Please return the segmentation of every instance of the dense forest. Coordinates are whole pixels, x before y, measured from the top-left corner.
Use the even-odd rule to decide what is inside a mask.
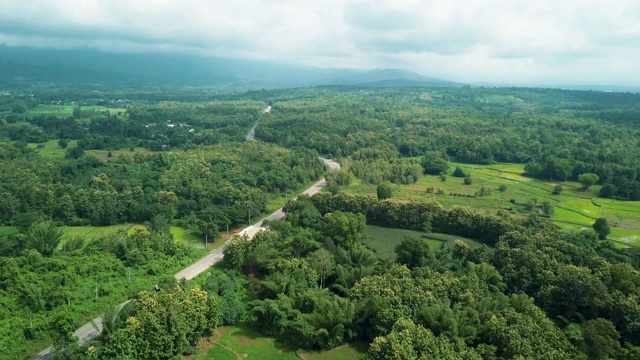
[[[564,231],[549,220],[550,209],[523,214],[503,208],[482,211],[430,201],[394,200],[391,186],[409,186],[425,176],[456,177],[470,186],[472,175],[450,164],[520,164],[529,178],[561,183],[569,180],[583,185],[579,191],[601,197],[629,205],[623,210],[633,215],[640,196],[640,94],[507,88],[320,88],[237,92],[206,88],[102,89],[40,86],[26,91],[3,92],[0,97],[0,345],[2,358],[25,358],[54,343],[58,359],[170,359],[195,353],[198,342],[221,325],[244,324],[293,347],[320,351],[355,342],[368,344],[367,359],[455,358],[466,359],[623,359],[640,358],[640,252],[637,247],[616,248],[607,238],[607,218],[591,229]],[[187,283],[174,280],[174,273],[206,252],[176,240],[170,229],[177,227],[210,240],[231,229],[250,224],[324,175],[328,191],[285,203],[286,220],[272,222],[252,239],[235,235],[225,248],[222,265]],[[442,234],[460,238],[435,248],[422,237],[408,237],[396,246],[393,258],[385,257],[365,245],[367,225]],[[78,345],[71,334],[79,326],[98,314],[104,314],[103,335],[88,344]],[[377,197],[351,195],[343,191],[354,183],[377,186]],[[72,235],[75,228],[99,229],[108,226],[122,230],[90,238]],[[319,156],[339,159],[343,169],[329,175]],[[245,139],[255,125],[256,141]],[[120,310],[114,306],[130,298],[134,299]],[[495,190],[482,188],[475,198]]]
[[[273,103],[273,109],[260,123],[256,130],[257,138],[289,147],[306,146],[325,154],[353,159],[355,172],[362,166],[378,169],[366,175],[376,181],[404,182],[413,170],[398,163],[398,158],[439,154],[442,159],[474,164],[489,164],[499,162],[524,163],[529,176],[558,180],[577,179],[582,173],[595,173],[605,186],[601,196],[640,201],[640,141],[640,95],[634,94],[567,91],[544,89],[454,89],[422,90],[408,89],[362,90],[320,89],[276,92],[264,100]]]
[[[225,250],[225,270],[215,270],[201,286],[186,287],[168,282],[159,293],[143,293],[119,313],[112,314],[112,323],[99,342],[90,346],[94,358],[172,358],[173,354],[193,352],[193,340],[219,324],[248,323],[288,344],[310,349],[329,349],[353,340],[370,343],[366,357],[370,359],[424,358],[459,359],[549,359],[573,359],[638,358],[640,354],[638,326],[639,317],[640,255],[638,249],[618,250],[606,244],[598,244],[594,233],[562,234],[547,221],[535,216],[520,220],[476,213],[463,208],[444,209],[437,204],[419,203],[402,203],[341,195],[322,194],[288,203],[286,221],[268,223],[268,230],[251,239],[236,236]],[[390,226],[421,227],[425,219],[432,219],[432,226],[440,231],[464,235],[491,233],[483,241],[486,245],[474,248],[461,241],[432,251],[422,238],[407,237],[396,248],[396,261],[382,260],[362,244],[364,225],[369,221]],[[86,354],[87,348],[62,347],[68,356]]]

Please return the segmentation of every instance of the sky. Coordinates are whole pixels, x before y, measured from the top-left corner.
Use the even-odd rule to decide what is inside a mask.
[[[430,76],[468,83],[539,85],[640,85],[640,0],[437,0],[179,0],[0,0],[0,44],[44,48],[94,48],[110,52],[183,52],[228,57],[257,59],[299,65],[368,69],[377,68],[402,68]]]

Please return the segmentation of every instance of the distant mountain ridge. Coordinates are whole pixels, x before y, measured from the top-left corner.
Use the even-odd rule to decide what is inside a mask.
[[[316,68],[272,63],[264,61],[166,53],[108,53],[90,49],[61,50],[0,46],[0,86],[28,85],[34,83],[99,84],[142,86],[185,85],[197,86],[212,85],[232,85],[254,87],[299,87],[323,85],[375,87],[416,86],[450,87],[463,85],[449,81],[424,76],[409,71],[397,69],[377,69],[368,71],[334,68]]]
[[[452,87],[458,86],[462,86],[462,84],[457,83],[446,80],[425,76],[405,70],[399,69],[375,69],[344,76],[333,81],[335,85],[367,86],[376,87],[414,86]]]

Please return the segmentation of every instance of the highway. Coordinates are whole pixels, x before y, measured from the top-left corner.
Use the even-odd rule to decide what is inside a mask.
[[[202,258],[186,268],[175,274],[175,278],[179,280],[183,279],[190,280],[202,273],[223,259],[223,251],[230,240],[227,240],[223,245],[218,248],[213,250]],[[80,344],[85,344],[99,336],[102,329],[102,317],[98,317],[85,324],[74,332],[74,336],[78,337]],[[256,223],[245,228],[237,234],[242,236],[246,235],[250,240],[258,232],[264,230],[261,223],[265,220],[280,220],[284,218],[286,213],[280,208]],[[307,195],[312,196],[320,191],[326,184],[326,180],[323,178],[307,189],[302,193]],[[30,359],[49,359],[53,347],[48,347]],[[336,171],[340,169],[340,165],[333,160],[320,158],[332,171]],[[128,300],[118,305],[120,309],[132,300]]]

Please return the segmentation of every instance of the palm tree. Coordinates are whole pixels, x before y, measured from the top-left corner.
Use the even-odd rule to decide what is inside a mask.
[[[29,247],[34,249],[44,256],[51,256],[61,240],[64,234],[63,229],[56,227],[54,223],[50,221],[44,221],[35,224],[30,227],[28,234]]]

